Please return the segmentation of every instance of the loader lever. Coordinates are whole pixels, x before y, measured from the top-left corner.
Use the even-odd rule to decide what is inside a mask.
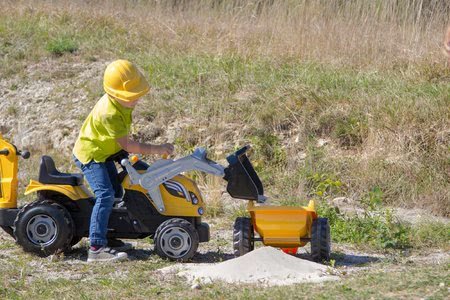
[[[15,149],[18,156],[19,155],[23,157],[21,158],[28,159],[30,156],[30,152],[26,150],[21,150],[23,151],[17,150],[16,146],[12,145]],[[5,148],[0,150],[0,155],[3,155],[8,156],[10,153],[9,149]]]
[[[17,151],[18,156],[19,155],[24,159],[28,159],[30,156],[30,152],[27,150],[20,150],[22,151]]]

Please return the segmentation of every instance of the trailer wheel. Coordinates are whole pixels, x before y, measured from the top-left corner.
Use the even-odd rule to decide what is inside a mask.
[[[74,224],[70,214],[62,205],[47,200],[33,202],[23,207],[19,212],[14,223],[14,235],[17,243],[22,246],[24,251],[34,253],[43,257],[62,252],[69,248],[73,238]]]
[[[254,250],[254,231],[252,223],[250,218],[242,217],[238,217],[235,221],[233,231],[233,246],[235,258],[244,255],[249,252]]]
[[[160,224],[160,225],[157,229],[154,237],[156,253],[161,257],[176,261],[180,261],[185,262],[189,260],[194,256],[199,244],[199,238],[198,233],[193,224],[184,219],[176,218],[172,218]]]
[[[329,261],[330,257],[331,247],[330,228],[329,223],[327,218],[318,218],[313,221],[312,227],[311,240],[311,253],[312,259],[316,262]]]

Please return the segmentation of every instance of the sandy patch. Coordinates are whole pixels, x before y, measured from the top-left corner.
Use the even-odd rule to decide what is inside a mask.
[[[174,274],[185,277],[192,283],[210,283],[216,281],[224,281],[230,283],[255,283],[269,286],[280,285],[287,285],[306,282],[320,282],[328,280],[337,280],[339,277],[331,275],[332,271],[330,267],[316,263],[286,254],[279,250],[271,247],[262,247],[243,256],[220,263],[216,264],[178,264],[158,270],[164,274]]]

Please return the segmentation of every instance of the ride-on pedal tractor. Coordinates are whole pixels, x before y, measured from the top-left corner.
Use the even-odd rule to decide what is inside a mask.
[[[124,197],[113,207],[108,226],[108,237],[136,239],[150,237],[154,238],[156,254],[172,260],[187,261],[195,254],[199,243],[209,241],[209,226],[201,220],[205,210],[205,203],[195,182],[181,173],[196,170],[222,177],[228,181],[227,191],[232,197],[253,200],[264,201],[261,184],[245,154],[247,146],[228,157],[230,165],[226,168],[207,158],[206,151],[200,148],[195,150],[193,154],[176,160],[166,159],[157,160],[151,166],[133,156],[128,160],[128,153],[123,151],[110,158],[123,166],[118,176],[124,190]],[[90,215],[95,201],[93,195],[84,184],[82,174],[61,173],[57,170],[51,157],[44,155],[41,159],[38,181],[31,180],[24,194],[37,193],[37,200],[17,208],[17,178],[18,154],[27,159],[30,154],[26,151],[21,151],[0,136],[0,227],[14,237],[16,241],[25,251],[34,253],[40,256],[46,256],[67,250],[89,234]],[[242,245],[252,240],[242,238]],[[255,194],[255,182],[260,183]],[[233,157],[240,158],[233,161]]]

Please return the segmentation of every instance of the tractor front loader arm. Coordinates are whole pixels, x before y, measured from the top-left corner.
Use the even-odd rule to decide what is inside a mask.
[[[157,160],[153,165],[148,168],[146,172],[141,174],[133,167],[128,159],[124,159],[120,162],[126,169],[130,177],[131,184],[138,184],[148,191],[148,194],[160,212],[164,212],[165,208],[159,188],[161,184],[181,173],[196,170],[222,177],[225,175],[225,168],[221,165],[206,158],[206,151],[202,148],[197,148],[193,154],[176,160],[166,159]]]

